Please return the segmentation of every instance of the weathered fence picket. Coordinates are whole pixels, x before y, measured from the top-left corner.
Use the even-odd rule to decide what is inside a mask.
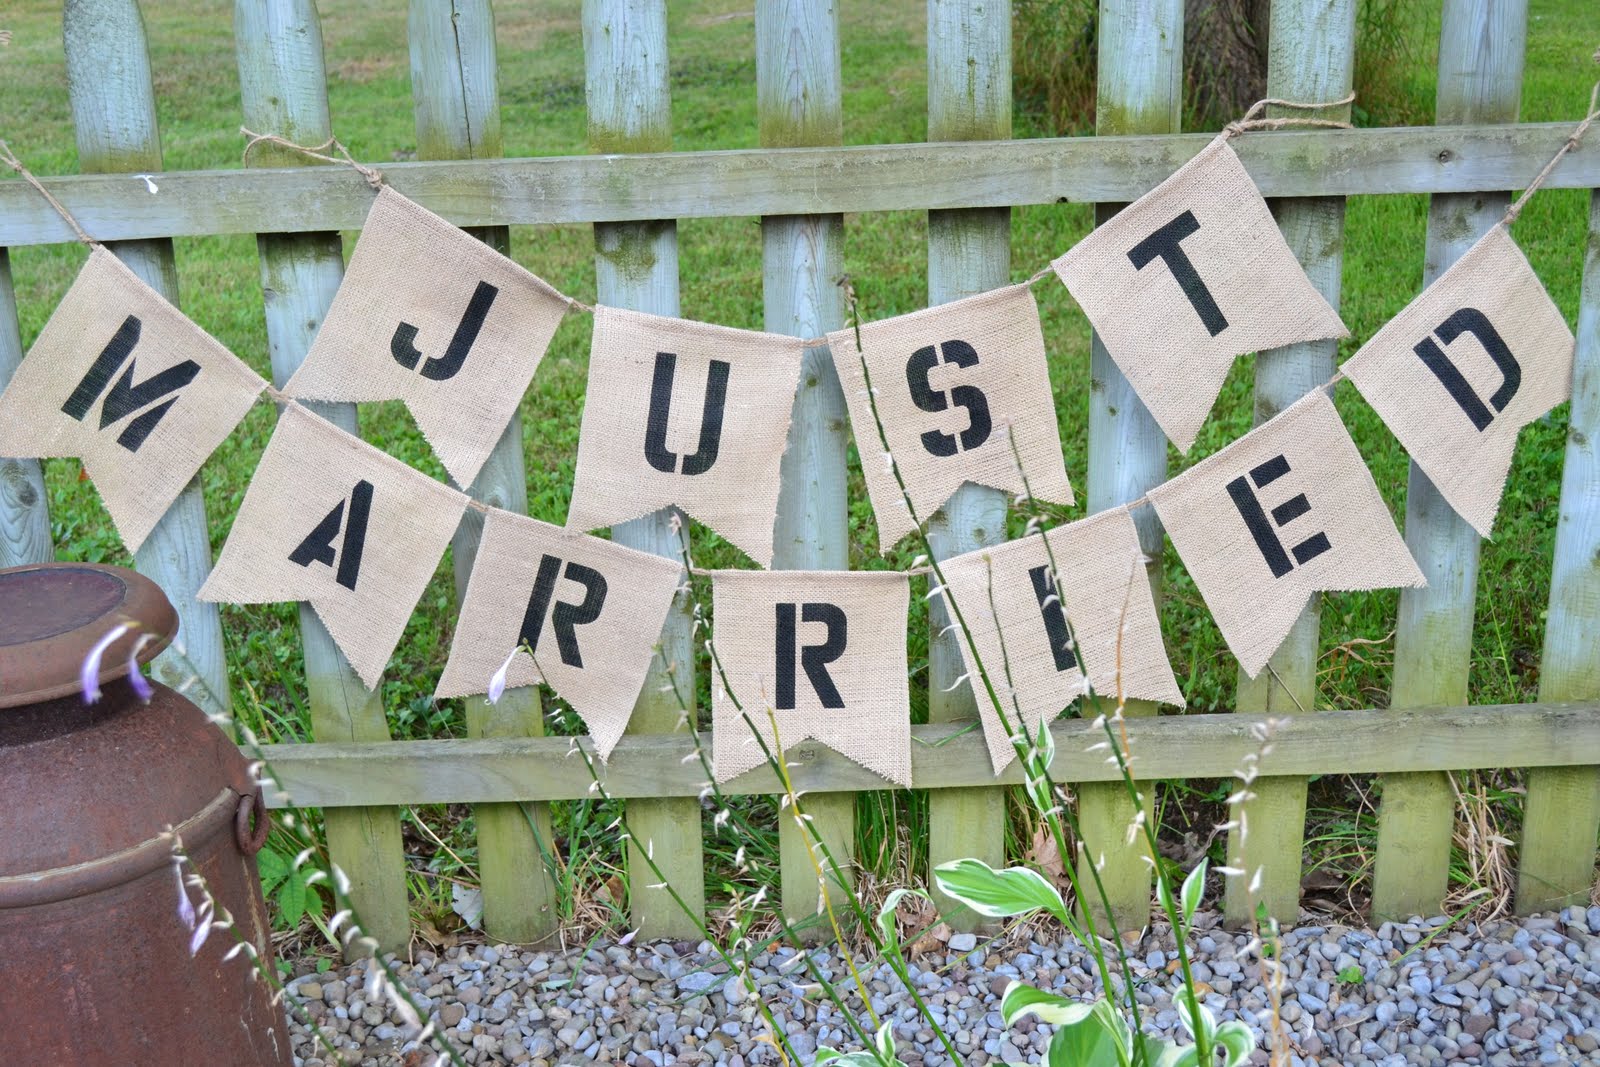
[[[53,558],[54,554],[41,462],[33,458],[0,457],[0,568],[43,562]],[[0,246],[0,391],[5,388],[24,356],[8,250]]]

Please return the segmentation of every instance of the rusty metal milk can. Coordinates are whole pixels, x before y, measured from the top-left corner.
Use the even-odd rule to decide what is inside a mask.
[[[141,632],[153,638],[138,657],[147,662],[177,631],[177,615],[158,586],[134,572],[107,565],[47,564],[0,570],[0,974],[0,1048],[9,1062],[33,1065],[291,1065],[292,1057],[284,1017],[243,952],[223,961],[240,936],[251,940],[270,969],[269,931],[253,858],[268,830],[262,802],[240,751],[196,705],[159,683],[149,704],[141,703],[127,679],[129,652]],[[191,959],[191,932],[179,913],[179,890],[170,841],[161,833],[172,825],[213,896],[234,917],[235,929],[214,931]],[[124,621],[138,626],[106,651],[100,673],[101,701],[86,706],[80,692],[80,665],[99,638]]]

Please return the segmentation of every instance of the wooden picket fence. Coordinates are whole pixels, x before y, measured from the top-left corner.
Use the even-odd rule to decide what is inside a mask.
[[[1095,201],[1100,221],[1166,177],[1210,139],[1179,130],[1183,0],[1100,0],[1098,137],[1011,141],[1011,24],[1007,0],[928,0],[928,143],[842,148],[839,18],[828,0],[755,0],[760,151],[671,153],[665,0],[583,0],[583,22],[591,147],[603,156],[502,160],[490,0],[410,0],[413,88],[420,162],[385,166],[390,184],[504,251],[510,224],[594,223],[599,301],[669,315],[679,312],[676,217],[762,216],[766,329],[811,338],[840,325],[843,213],[927,209],[930,305],[1008,284],[1011,205]],[[1229,845],[1232,866],[1265,872],[1259,898],[1286,922],[1297,916],[1308,774],[1380,773],[1383,793],[1372,907],[1376,918],[1438,913],[1446,891],[1454,806],[1448,770],[1529,767],[1516,907],[1535,911],[1589,898],[1600,817],[1600,239],[1600,195],[1592,195],[1576,367],[1539,704],[1465,707],[1479,540],[1413,464],[1403,529],[1430,585],[1402,593],[1390,710],[1313,713],[1319,618],[1315,602],[1259,680],[1240,679],[1236,714],[1156,717],[1144,706],[1129,731],[1145,779],[1229,776],[1257,746],[1249,727],[1276,716],[1274,749],[1249,805],[1249,843]],[[469,739],[392,743],[378,696],[360,685],[309,606],[300,606],[314,744],[270,747],[271,767],[296,803],[324,808],[329,847],[368,930],[388,949],[410,939],[398,804],[474,803],[487,928],[494,937],[527,943],[552,933],[555,891],[537,842],[550,842],[548,802],[590,796],[590,773],[562,738],[543,738],[538,694],[514,691],[496,707],[467,701]],[[138,0],[68,0],[64,41],[82,176],[46,180],[79,221],[157,289],[176,297],[171,237],[258,232],[273,378],[281,386],[302,360],[342,275],[340,230],[361,226],[371,193],[347,172],[266,148],[243,170],[163,174],[150,67]],[[1234,142],[1316,285],[1338,306],[1346,195],[1432,193],[1426,259],[1429,282],[1493,224],[1567,133],[1566,125],[1516,124],[1528,0],[1444,0],[1436,128],[1273,132]],[[674,701],[653,674],[602,780],[628,806],[632,921],[645,936],[690,936],[695,928],[636,853],[646,846],[690,910],[704,911],[700,792],[704,781]],[[1001,863],[1007,775],[996,783],[972,721],[975,709],[958,650],[949,634],[929,650],[930,725],[914,728],[914,783],[930,791],[930,862],[970,855]],[[844,401],[825,352],[808,351],[784,473],[776,568],[846,567]],[[322,43],[314,0],[236,0],[235,21],[245,126],[310,145],[330,137]],[[1167,476],[1166,440],[1096,340],[1089,422],[1088,511],[1135,499]],[[136,559],[178,605],[188,659],[218,711],[229,694],[218,609],[193,599],[211,563],[199,482],[185,492]],[[1057,776],[1075,787],[1089,854],[1105,853],[1103,877],[1123,928],[1141,925],[1149,905],[1149,865],[1122,840],[1133,809],[1099,754],[1087,754],[1087,723],[1059,722]],[[1351,88],[1357,0],[1273,0],[1268,95],[1305,101],[1342,98]],[[850,854],[855,791],[882,788],[881,780],[811,742],[790,752],[795,788],[834,855]],[[58,216],[21,182],[0,182],[0,383],[22,357],[6,247],[72,240]],[[38,463],[0,459],[0,564],[53,557]],[[1337,347],[1327,340],[1260,354],[1255,375],[1258,420],[1282,409],[1333,372]],[[942,557],[1004,537],[1005,495],[969,485],[934,520],[930,536]],[[472,491],[488,504],[525,513],[527,478],[515,419]],[[797,832],[783,820],[781,903],[792,917],[815,915],[820,888]],[[617,526],[616,541],[676,556],[667,513]],[[1591,143],[1564,162],[1551,186],[1600,187],[1600,148]],[[458,597],[472,565],[482,516],[469,511],[453,544]],[[666,658],[691,664],[690,616],[681,604],[662,635]],[[1145,552],[1159,559],[1162,533],[1148,508],[1138,513]],[[764,770],[737,782],[738,792],[778,792]],[[333,421],[353,430],[354,404],[325,407]],[[1248,911],[1241,884],[1225,901],[1230,920]],[[160,196],[122,175],[158,173]],[[189,666],[157,664],[165,680]]]

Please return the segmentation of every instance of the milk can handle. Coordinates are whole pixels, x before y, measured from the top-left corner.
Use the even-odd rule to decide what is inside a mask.
[[[234,823],[236,842],[242,853],[247,857],[253,857],[264,845],[270,829],[262,790],[258,787],[251,796],[240,796]]]

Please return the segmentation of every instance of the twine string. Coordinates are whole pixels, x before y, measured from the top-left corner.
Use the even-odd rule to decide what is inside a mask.
[[[1225,140],[1243,132],[1292,128],[1321,128],[1350,129],[1353,125],[1346,121],[1322,119],[1305,116],[1290,116],[1267,118],[1259,117],[1269,105],[1299,111],[1318,111],[1351,105],[1357,95],[1353,91],[1339,100],[1316,102],[1297,101],[1275,98],[1263,98],[1252,105],[1240,119],[1228,124],[1221,133]]]
[[[1501,226],[1509,226],[1516,221],[1526,203],[1543,185],[1567,154],[1579,147],[1581,141],[1590,128],[1600,117],[1600,82],[1597,82],[1591,93],[1588,114],[1573,130],[1553,156],[1525,188],[1520,197],[1510,206],[1501,222]],[[1600,51],[1595,57],[1600,61]]]
[[[382,187],[384,180],[382,173],[379,169],[358,163],[339,139],[330,136],[323,144],[312,146],[301,145],[275,134],[258,134],[241,125],[240,133],[249,139],[243,150],[241,163],[247,167],[252,150],[264,143],[274,145],[310,158],[329,163],[346,165],[362,176],[375,192]],[[337,156],[326,154],[330,149],[337,152]]]
[[[67,224],[82,243],[91,248],[98,247],[100,243],[86,232],[71,213],[64,206],[24,165],[4,140],[0,140],[0,161],[9,166],[39,193]]]

